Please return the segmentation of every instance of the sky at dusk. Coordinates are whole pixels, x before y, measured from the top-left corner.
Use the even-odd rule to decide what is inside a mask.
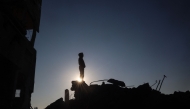
[[[78,79],[80,74],[78,66],[78,52],[84,52],[84,60],[86,65],[84,77],[84,81],[89,85],[93,81],[113,78],[125,82],[126,86],[134,85],[135,88],[147,82],[151,85],[154,84],[156,80],[162,80],[164,75],[168,76],[164,81],[161,90],[162,93],[167,94],[171,94],[175,91],[185,91],[190,90],[190,6],[190,0],[42,0],[42,6],[40,26],[40,31],[37,35],[35,45],[37,52],[34,93],[32,95],[31,101],[32,107],[37,107],[40,109],[44,109],[47,105],[64,96],[65,89],[69,89],[70,91],[71,98],[73,98],[73,91],[70,90],[71,86],[71,81]],[[151,88],[155,89],[156,85]]]

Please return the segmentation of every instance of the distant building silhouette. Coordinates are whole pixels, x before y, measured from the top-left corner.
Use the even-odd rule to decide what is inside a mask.
[[[69,100],[69,90],[67,88],[65,91],[65,102],[68,102]]]
[[[1,0],[0,3],[0,65],[1,73],[0,80],[1,92],[1,96],[0,107],[3,109],[28,109],[30,108],[31,94],[33,93],[34,89],[35,66],[36,62],[36,50],[34,49],[34,45],[36,34],[36,32],[39,32],[40,17],[41,9],[41,4],[42,0]],[[28,30],[32,30],[33,32],[31,38],[31,40],[27,39],[26,35]],[[19,90],[19,94],[15,96],[16,90]]]

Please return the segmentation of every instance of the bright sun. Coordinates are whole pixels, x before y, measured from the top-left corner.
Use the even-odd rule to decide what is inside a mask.
[[[80,78],[78,78],[77,81],[81,82],[83,80]]]

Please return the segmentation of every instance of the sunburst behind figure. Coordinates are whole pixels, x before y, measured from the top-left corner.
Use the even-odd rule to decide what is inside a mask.
[[[80,78],[77,79],[78,82],[82,82],[82,79]]]

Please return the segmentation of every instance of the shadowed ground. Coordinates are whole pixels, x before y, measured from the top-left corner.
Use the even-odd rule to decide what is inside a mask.
[[[97,84],[88,86],[84,81],[82,82],[72,81],[72,85],[71,90],[76,92],[75,93],[75,99],[72,99],[67,102],[64,102],[62,98],[61,98],[48,106],[44,109],[113,109],[126,107],[125,108],[131,107],[134,108],[182,108],[186,108],[190,107],[188,104],[190,103],[190,93],[189,91],[183,92],[174,92],[173,94],[167,95],[163,94],[160,92],[151,88],[148,83],[146,83],[142,85],[140,85],[136,88],[132,88],[122,87],[117,84],[109,84],[95,85]]]

